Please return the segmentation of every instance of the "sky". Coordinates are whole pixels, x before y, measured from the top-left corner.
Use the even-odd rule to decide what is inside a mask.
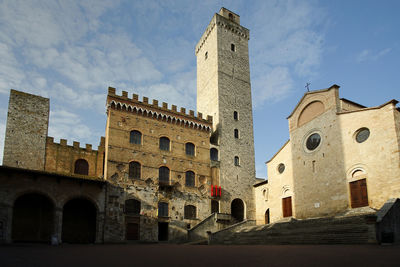
[[[196,111],[196,67],[195,46],[215,13],[223,6],[241,16],[241,25],[250,30],[249,50],[253,108],[256,166],[257,178],[267,178],[265,162],[271,158],[289,138],[287,117],[306,91],[305,84],[310,83],[310,90],[324,89],[336,84],[340,86],[340,96],[369,107],[380,105],[392,99],[400,100],[400,17],[400,1],[345,0],[327,1],[300,0],[296,1],[275,0],[245,1],[140,0],[82,0],[38,1],[0,0],[0,163],[2,161],[8,102],[10,88],[50,98],[50,115],[49,134],[58,142],[60,138],[67,139],[70,145],[75,141],[80,141],[83,148],[86,142],[96,148],[105,132],[106,117],[105,104],[108,86],[115,87],[120,95],[122,90],[148,97]]]

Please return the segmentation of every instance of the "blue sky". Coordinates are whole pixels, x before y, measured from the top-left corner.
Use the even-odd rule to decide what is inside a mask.
[[[0,161],[2,156],[9,92],[11,88],[49,97],[51,104],[49,135],[57,139],[66,138],[71,145],[73,140],[92,144],[96,148],[105,129],[105,101],[108,86],[116,87],[118,92],[126,91],[195,110],[196,96],[196,62],[194,48],[213,15],[223,6],[240,15],[242,25],[250,30],[249,46],[252,89],[257,177],[266,177],[265,163],[289,139],[287,117],[305,92],[305,84],[310,81],[312,90],[327,88],[334,84],[341,85],[340,96],[367,106],[377,106],[391,99],[400,99],[400,68],[397,64],[400,60],[400,1],[303,1],[206,1],[131,0],[121,1],[58,1],[0,0]]]

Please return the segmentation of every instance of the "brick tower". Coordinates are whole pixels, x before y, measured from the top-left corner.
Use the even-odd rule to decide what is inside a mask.
[[[237,220],[254,218],[254,203],[252,191],[252,186],[255,181],[255,171],[253,125],[248,46],[249,30],[240,25],[240,16],[222,7],[217,15],[216,13],[196,46],[197,66],[197,111],[214,116],[213,125],[214,133],[210,139],[219,151],[219,182],[222,189],[222,196],[220,200],[220,212],[231,213]]]

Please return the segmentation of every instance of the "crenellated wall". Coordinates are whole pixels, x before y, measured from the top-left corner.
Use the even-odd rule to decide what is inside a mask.
[[[46,142],[46,152],[45,171],[66,174],[74,174],[75,162],[79,159],[83,159],[87,161],[89,166],[88,172],[88,176],[99,177],[103,177],[104,148],[105,142],[105,138],[101,136],[101,140],[97,150],[93,150],[91,144],[86,144],[84,148],[80,148],[80,142],[74,141],[72,146],[68,145],[66,139],[61,139],[59,143],[55,143],[53,137],[47,137]]]
[[[208,115],[206,120],[200,112],[196,117],[193,110],[188,115],[183,107],[179,113],[175,105],[168,109],[168,104],[164,102],[160,108],[157,100],[153,100],[153,104],[149,104],[145,96],[141,102],[135,93],[132,98],[128,98],[128,93],[124,90],[121,96],[115,95],[115,88],[109,88],[107,99],[107,119],[105,147],[106,151],[105,178],[109,182],[125,189],[125,200],[135,199],[141,202],[140,218],[126,217],[126,223],[132,222],[140,225],[140,240],[153,242],[158,240],[158,222],[168,223],[169,241],[174,242],[182,242],[186,240],[188,227],[192,227],[211,213],[210,187],[212,182],[210,151],[210,135],[212,127],[212,117]],[[159,169],[162,165],[170,169],[170,178],[167,184],[159,183]],[[140,179],[129,177],[129,165],[132,161],[140,163]],[[187,220],[184,216],[184,209],[185,205],[192,205],[196,207],[196,218]],[[159,201],[168,203],[168,217],[158,217],[158,205]],[[186,185],[185,175],[188,170],[195,173],[195,186]],[[130,131],[137,131],[141,133],[140,144],[130,142]],[[168,150],[160,149],[160,137],[167,137],[171,142]],[[195,147],[195,155],[186,155],[186,143],[192,143]]]

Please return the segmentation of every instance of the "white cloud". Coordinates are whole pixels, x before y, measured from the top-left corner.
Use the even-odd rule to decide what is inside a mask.
[[[374,52],[368,49],[365,49],[358,54],[356,58],[356,59],[358,62],[375,61],[389,53],[392,49],[390,48],[386,48],[376,52]]]
[[[278,101],[284,98],[289,94],[290,94],[293,87],[293,82],[288,68],[284,67],[275,67],[277,68],[269,69],[265,70],[265,74],[254,78],[256,79],[253,84],[253,103],[256,108],[261,105],[267,101]]]
[[[92,140],[102,135],[92,129],[91,129],[81,121],[81,116],[75,113],[59,108],[54,111],[50,111],[50,115],[49,136],[55,137],[57,139],[61,138],[66,139],[73,140],[77,140],[81,139],[86,140]]]

